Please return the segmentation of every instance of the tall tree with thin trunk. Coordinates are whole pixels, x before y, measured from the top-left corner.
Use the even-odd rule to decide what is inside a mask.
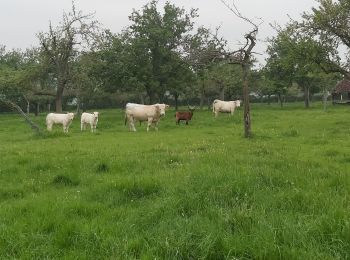
[[[247,138],[252,136],[251,127],[250,103],[249,98],[249,74],[253,60],[253,50],[256,44],[256,38],[258,31],[259,25],[255,23],[251,20],[241,14],[236,5],[234,0],[230,6],[226,1],[222,0],[221,1],[234,15],[248,23],[254,28],[244,36],[246,41],[242,48],[238,50],[231,52],[225,52],[224,55],[229,58],[231,64],[238,64],[242,67],[243,77],[242,75],[243,85],[243,103],[244,111],[243,115],[244,129],[244,136]]]
[[[42,48],[42,52],[48,62],[54,67],[54,71],[57,82],[55,99],[56,107],[56,112],[62,112],[62,101],[65,89],[67,88],[71,79],[72,63],[79,53],[85,48],[91,45],[97,30],[97,22],[93,20],[93,14],[84,15],[81,11],[76,11],[74,1],[72,3],[72,11],[68,13],[63,12],[63,18],[60,24],[55,29],[50,22],[50,23],[48,32],[39,32],[38,37]]]

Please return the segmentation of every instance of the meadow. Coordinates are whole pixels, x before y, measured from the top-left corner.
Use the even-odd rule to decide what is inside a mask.
[[[41,137],[36,136],[17,114],[0,114],[0,259],[261,259],[350,259],[350,106],[330,106],[325,113],[319,103],[307,110],[300,104],[288,104],[282,109],[276,105],[252,104],[252,122],[253,138],[243,139],[242,108],[236,111],[233,117],[223,114],[214,119],[210,110],[196,111],[189,125],[175,125],[174,110],[170,109],[160,123],[159,131],[145,132],[146,125],[137,126],[137,133],[130,132],[124,125],[123,111],[117,109],[101,110],[97,133],[80,132],[79,119],[75,118],[68,134],[63,134],[61,127],[55,126],[53,132]],[[31,118],[44,128],[45,114]]]

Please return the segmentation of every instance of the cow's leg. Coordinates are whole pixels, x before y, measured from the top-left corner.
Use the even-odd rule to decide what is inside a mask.
[[[158,131],[158,121],[154,123],[155,125],[155,130]]]
[[[136,129],[134,125],[134,118],[130,115],[128,115],[127,118],[129,126],[129,130],[132,131],[136,132]]]
[[[93,134],[94,131],[94,127],[92,123],[91,125],[91,131]]]
[[[135,123],[135,121],[133,117],[130,118],[131,127],[132,131],[136,132]]]
[[[84,124],[85,123],[81,122],[81,131],[85,130],[84,129]]]
[[[131,129],[132,131],[136,132],[136,127],[135,129],[134,121],[132,120],[130,121]]]
[[[47,124],[47,129],[48,131],[52,131],[52,124]]]
[[[149,127],[152,125],[153,119],[154,118],[148,118],[147,125],[147,133],[149,131]]]

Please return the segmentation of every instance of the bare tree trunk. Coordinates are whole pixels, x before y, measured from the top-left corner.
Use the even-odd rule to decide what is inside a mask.
[[[26,112],[28,116],[30,112],[30,103],[28,99],[27,99],[25,95],[23,95],[24,98],[27,103]]]
[[[1,101],[11,108],[17,110],[20,114],[25,120],[26,123],[29,124],[33,131],[34,130],[38,135],[42,135],[42,132],[38,125],[37,125],[31,120],[30,119],[23,111],[18,105],[8,100],[0,99],[0,101]]]
[[[243,71],[243,93],[244,113],[244,135],[246,138],[251,137],[251,124],[250,109],[249,94],[248,75],[249,66],[248,64],[244,64],[242,65]]]
[[[51,110],[51,103],[48,103],[48,111],[50,114]]]

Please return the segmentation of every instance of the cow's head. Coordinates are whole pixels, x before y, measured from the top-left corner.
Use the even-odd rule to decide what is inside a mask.
[[[69,119],[72,121],[74,118],[75,114],[73,113],[68,112],[67,114]]]
[[[95,119],[98,119],[99,113],[100,112],[93,112],[93,115]]]
[[[158,106],[160,111],[160,116],[164,116],[165,114],[166,107],[167,108],[169,108],[169,105],[165,104],[157,104],[154,106]]]
[[[188,108],[192,113],[194,111],[196,107],[194,106],[188,106]]]
[[[242,100],[237,100],[235,101],[236,107],[240,107],[241,101]]]

